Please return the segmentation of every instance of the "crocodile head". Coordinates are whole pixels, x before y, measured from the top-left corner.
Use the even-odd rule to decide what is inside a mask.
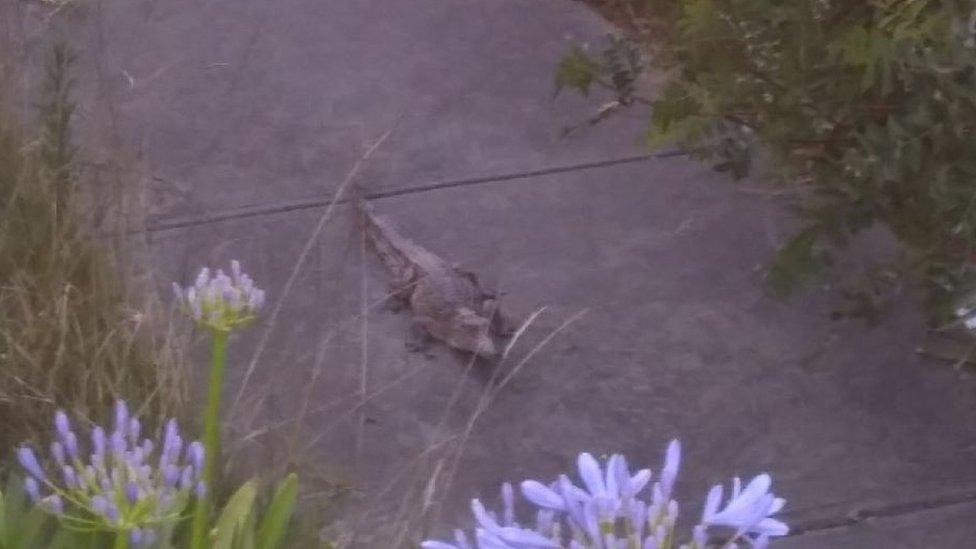
[[[454,348],[470,352],[485,358],[491,358],[496,356],[498,351],[491,335],[490,320],[468,308],[462,308],[454,314],[451,324],[451,329],[446,342]]]

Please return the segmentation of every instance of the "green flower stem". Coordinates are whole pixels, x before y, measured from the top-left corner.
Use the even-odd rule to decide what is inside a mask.
[[[128,532],[124,530],[121,530],[116,533],[113,549],[128,549]]]
[[[202,477],[205,487],[204,496],[198,500],[193,519],[192,528],[191,549],[206,549],[207,527],[214,489],[214,478],[219,455],[219,412],[226,358],[226,354],[229,330],[213,329],[212,358],[210,376],[208,401],[204,426],[204,444],[205,452],[204,469]]]

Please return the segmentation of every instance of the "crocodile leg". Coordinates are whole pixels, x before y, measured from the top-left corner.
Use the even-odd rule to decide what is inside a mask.
[[[407,266],[395,279],[389,286],[389,295],[385,306],[391,311],[395,313],[399,312],[409,307],[410,298],[415,288],[417,279],[416,270],[411,266]]]
[[[428,352],[435,340],[429,331],[427,327],[432,321],[428,317],[415,317],[411,326],[410,333],[404,345],[409,351],[423,354],[428,357],[432,356]]]

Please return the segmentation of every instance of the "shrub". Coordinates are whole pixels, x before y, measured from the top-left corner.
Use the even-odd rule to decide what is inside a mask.
[[[650,144],[677,143],[736,175],[745,175],[756,143],[769,153],[772,180],[798,185],[796,207],[805,225],[770,264],[768,281],[779,295],[815,279],[829,258],[830,249],[846,244],[855,233],[878,222],[887,226],[904,245],[907,255],[903,268],[925,280],[936,318],[949,318],[954,304],[976,288],[973,258],[976,253],[976,139],[972,139],[976,116],[976,13],[971,2],[943,0],[678,0],[674,37],[665,37],[671,69],[660,96],[648,101],[651,106]],[[610,69],[599,59],[577,49],[562,61],[557,83],[586,91],[586,72],[597,75]]]

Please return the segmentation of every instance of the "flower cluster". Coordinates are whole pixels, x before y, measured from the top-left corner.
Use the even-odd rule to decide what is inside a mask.
[[[624,456],[617,454],[611,456],[604,467],[590,454],[582,453],[577,461],[582,487],[577,486],[564,474],[548,485],[532,480],[521,482],[522,496],[536,507],[534,528],[523,527],[516,520],[513,487],[506,483],[502,488],[503,511],[501,517],[487,510],[479,500],[473,500],[471,506],[477,524],[473,544],[462,530],[456,530],[454,543],[427,541],[422,544],[423,549],[615,549],[707,549],[710,528],[725,528],[729,532],[722,548],[739,547],[740,541],[759,548],[767,547],[770,538],[788,534],[788,525],[770,517],[784,507],[785,501],[770,494],[771,478],[765,474],[756,476],[743,490],[739,478],[734,479],[731,497],[722,507],[723,489],[719,484],[709,492],[701,520],[694,529],[691,541],[679,546],[674,531],[678,515],[678,504],[671,496],[681,460],[681,444],[675,440],[670,443],[658,480],[652,484],[652,472],[647,468],[631,474]],[[640,497],[649,485],[647,497]]]
[[[142,546],[154,543],[158,527],[178,521],[191,496],[200,497],[206,488],[199,478],[204,466],[204,447],[198,442],[184,443],[174,419],[166,424],[158,454],[154,455],[155,443],[149,438],[140,439],[141,425],[137,418],[131,417],[124,401],[117,401],[114,411],[114,429],[109,432],[97,425],[91,430],[89,451],[84,452],[66,414],[59,410],[55,416],[56,440],[50,444],[50,459],[44,466],[30,446],[24,445],[17,450],[17,459],[28,474],[24,482],[25,491],[33,501],[48,511],[59,515],[65,526],[76,529],[127,533],[133,546]]]
[[[210,269],[202,268],[194,284],[184,289],[174,282],[173,289],[178,303],[199,325],[213,330],[226,331],[246,325],[252,321],[265,302],[265,292],[255,286],[253,281],[247,274],[242,272],[239,261],[235,260],[231,262],[231,275],[227,275],[219,268],[212,277]]]

